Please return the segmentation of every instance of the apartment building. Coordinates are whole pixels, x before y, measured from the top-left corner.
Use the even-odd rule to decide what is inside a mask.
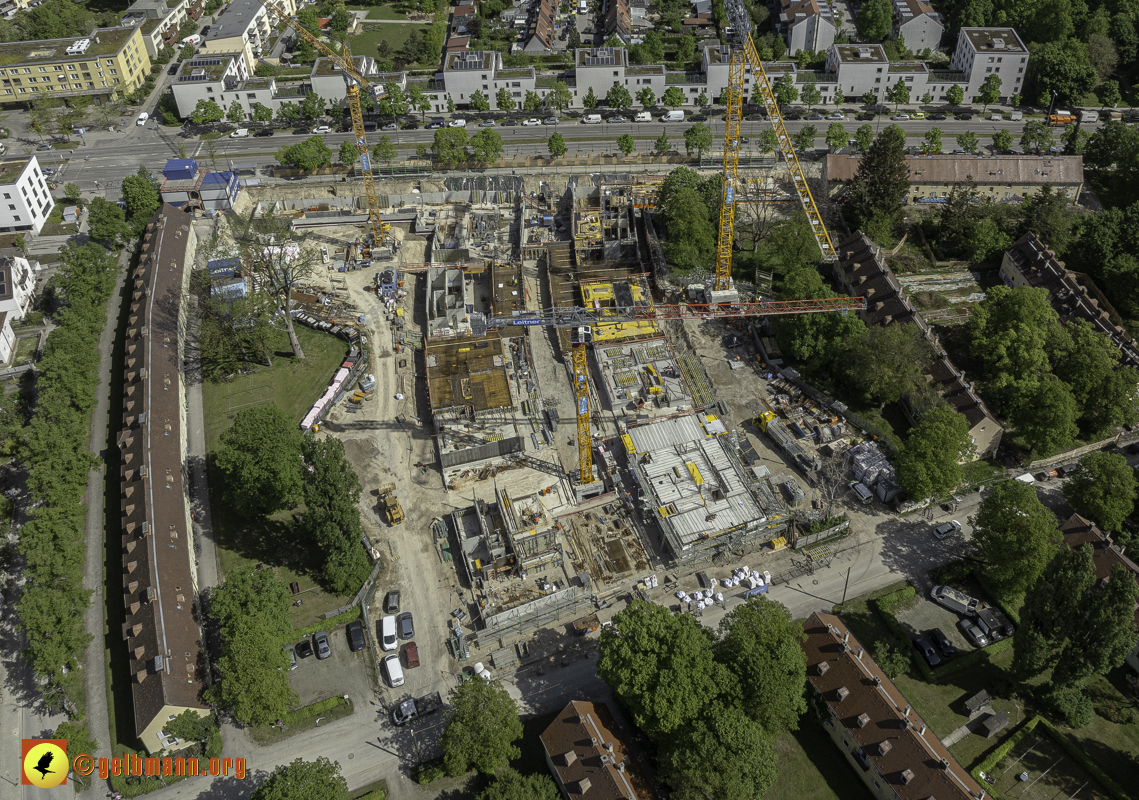
[[[490,102],[492,108],[497,108],[497,95],[500,88],[509,91],[517,107],[521,107],[526,91],[534,91],[536,87],[536,73],[532,67],[516,68],[504,68],[501,54],[494,51],[467,51],[447,54],[439,82],[446,86],[446,94],[439,92],[433,95],[433,104],[437,111],[446,109],[446,95],[450,95],[456,105],[469,104],[472,95],[479,90]]]
[[[12,326],[13,322],[21,320],[27,313],[34,297],[36,283],[32,264],[21,255],[0,255],[0,364],[8,365],[12,357],[16,339]]]
[[[904,202],[917,203],[946,203],[954,187],[962,185],[971,177],[980,197],[1003,203],[1024,201],[1047,185],[1074,204],[1078,201],[1084,182],[1082,156],[1054,156],[1008,155],[988,156],[966,155],[907,156],[905,160],[909,170],[910,189]],[[826,159],[824,173],[831,194],[842,193],[845,183],[856,177],[861,158],[860,154],[829,154]]]
[[[935,406],[945,404],[964,416],[968,422],[972,451],[964,457],[966,461],[995,456],[1003,434],[1003,427],[988,409],[964,374],[949,359],[937,336],[926,322],[888,266],[881,249],[861,232],[857,232],[838,244],[839,259],[833,267],[833,276],[838,287],[847,294],[866,297],[867,309],[859,314],[867,325],[914,324],[930,344],[934,354],[923,390],[903,399],[902,407],[911,424],[916,426],[921,416]]]
[[[181,39],[180,30],[187,20],[198,20],[204,11],[204,0],[138,0],[123,13],[120,25],[139,27],[149,56],[153,59],[163,47],[177,48]]]
[[[968,83],[966,94],[967,100],[975,97],[985,79],[996,74],[1001,80],[1001,97],[1005,98],[1022,92],[1029,56],[1028,50],[1014,29],[1005,27],[973,27],[960,29],[957,47],[950,59],[950,70],[963,73]]]
[[[999,273],[1002,282],[1009,287],[1029,286],[1045,289],[1048,293],[1050,302],[1063,321],[1082,319],[1092,324],[1097,331],[1109,337],[1119,352],[1121,365],[1139,369],[1139,342],[1132,338],[1123,327],[1113,322],[1120,317],[1095,285],[1089,290],[1034,233],[1027,233],[1005,252]]]
[[[878,800],[985,800],[987,793],[914,711],[908,700],[878,666],[862,643],[855,639],[837,616],[815,612],[804,622],[805,641],[801,644],[807,659],[807,683],[822,705],[822,725],[852,770]]]
[[[523,51],[530,54],[547,54],[552,52],[555,39],[555,31],[554,27],[558,6],[558,0],[537,0],[532,8],[527,26]]]
[[[47,182],[34,155],[0,160],[0,233],[39,233],[55,205]]]
[[[921,53],[924,49],[937,50],[944,32],[943,19],[926,0],[893,0],[893,29],[892,33],[895,38],[903,38],[907,48],[915,53]]]
[[[831,6],[824,0],[780,0],[779,28],[786,38],[789,55],[796,55],[800,50],[825,51],[833,44],[837,31]]]
[[[128,653],[135,733],[148,753],[178,749],[186,744],[165,732],[165,725],[188,709],[204,716],[210,712],[200,693],[206,688],[206,662],[196,615],[198,583],[185,457],[188,448],[185,377],[183,363],[189,281],[197,244],[188,216],[171,206],[164,204],[142,235],[140,261],[130,277],[132,297],[126,328],[122,425],[116,441],[120,452],[122,585],[125,620],[120,634]]]
[[[247,69],[252,72],[268,44],[269,37],[277,25],[264,6],[257,0],[232,0],[218,16],[198,50],[201,54],[218,54],[241,53],[245,60]],[[296,0],[280,0],[276,5],[288,15],[296,15]]]
[[[603,30],[606,37],[615,35],[629,45],[632,35],[632,21],[631,0],[605,0],[605,8],[603,16]]]
[[[76,96],[90,97],[96,104],[117,99],[141,86],[152,65],[139,27],[96,28],[89,37],[5,43],[0,46],[0,104],[28,103],[46,95],[64,100]]]
[[[663,65],[630,65],[626,48],[601,48],[577,49],[575,56],[576,75],[575,106],[579,105],[592,88],[596,98],[603,99],[614,84],[623,85],[636,102],[636,95],[646,87],[652,88],[657,97],[663,94],[667,86],[667,71]]]
[[[6,19],[11,19],[15,15],[17,11],[28,8],[29,0],[0,0],[0,14]]]
[[[628,755],[628,748],[614,732],[617,727],[613,716],[605,704],[583,701],[571,701],[540,736],[548,767],[564,798],[586,797],[590,800],[638,800],[637,784],[642,784]],[[652,795],[641,789],[640,797]]]

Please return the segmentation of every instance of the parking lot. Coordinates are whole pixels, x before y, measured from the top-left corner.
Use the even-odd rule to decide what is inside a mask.
[[[955,648],[962,653],[975,649],[973,645],[965,640],[957,626],[959,615],[941,606],[929,599],[927,596],[917,598],[917,602],[911,608],[897,611],[896,617],[903,627],[912,638],[933,628],[938,628],[948,637]]]
[[[304,658],[298,658],[298,667],[289,673],[290,684],[300,697],[299,705],[304,706],[337,695],[347,694],[351,698],[360,699],[371,698],[373,694],[363,651],[351,652],[344,626],[328,629],[331,654],[329,658],[321,660],[314,654]]]

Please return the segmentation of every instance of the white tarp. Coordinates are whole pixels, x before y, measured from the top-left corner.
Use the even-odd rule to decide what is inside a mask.
[[[300,428],[306,432],[319,420],[324,412],[341,390],[349,375],[349,370],[343,367],[338,370],[326,391],[316,402],[302,421]]]

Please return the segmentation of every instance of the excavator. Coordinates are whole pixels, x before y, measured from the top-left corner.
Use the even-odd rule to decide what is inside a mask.
[[[395,494],[396,487],[394,482],[382,485],[378,488],[379,504],[383,510],[388,524],[393,527],[404,522],[404,516],[401,505],[398,498]]]

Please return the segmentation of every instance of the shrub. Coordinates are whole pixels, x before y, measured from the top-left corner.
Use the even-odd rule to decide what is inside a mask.
[[[1063,719],[1068,726],[1077,729],[1087,725],[1095,716],[1094,706],[1083,690],[1082,685],[1057,687],[1044,697],[1044,704],[1054,714]]]

